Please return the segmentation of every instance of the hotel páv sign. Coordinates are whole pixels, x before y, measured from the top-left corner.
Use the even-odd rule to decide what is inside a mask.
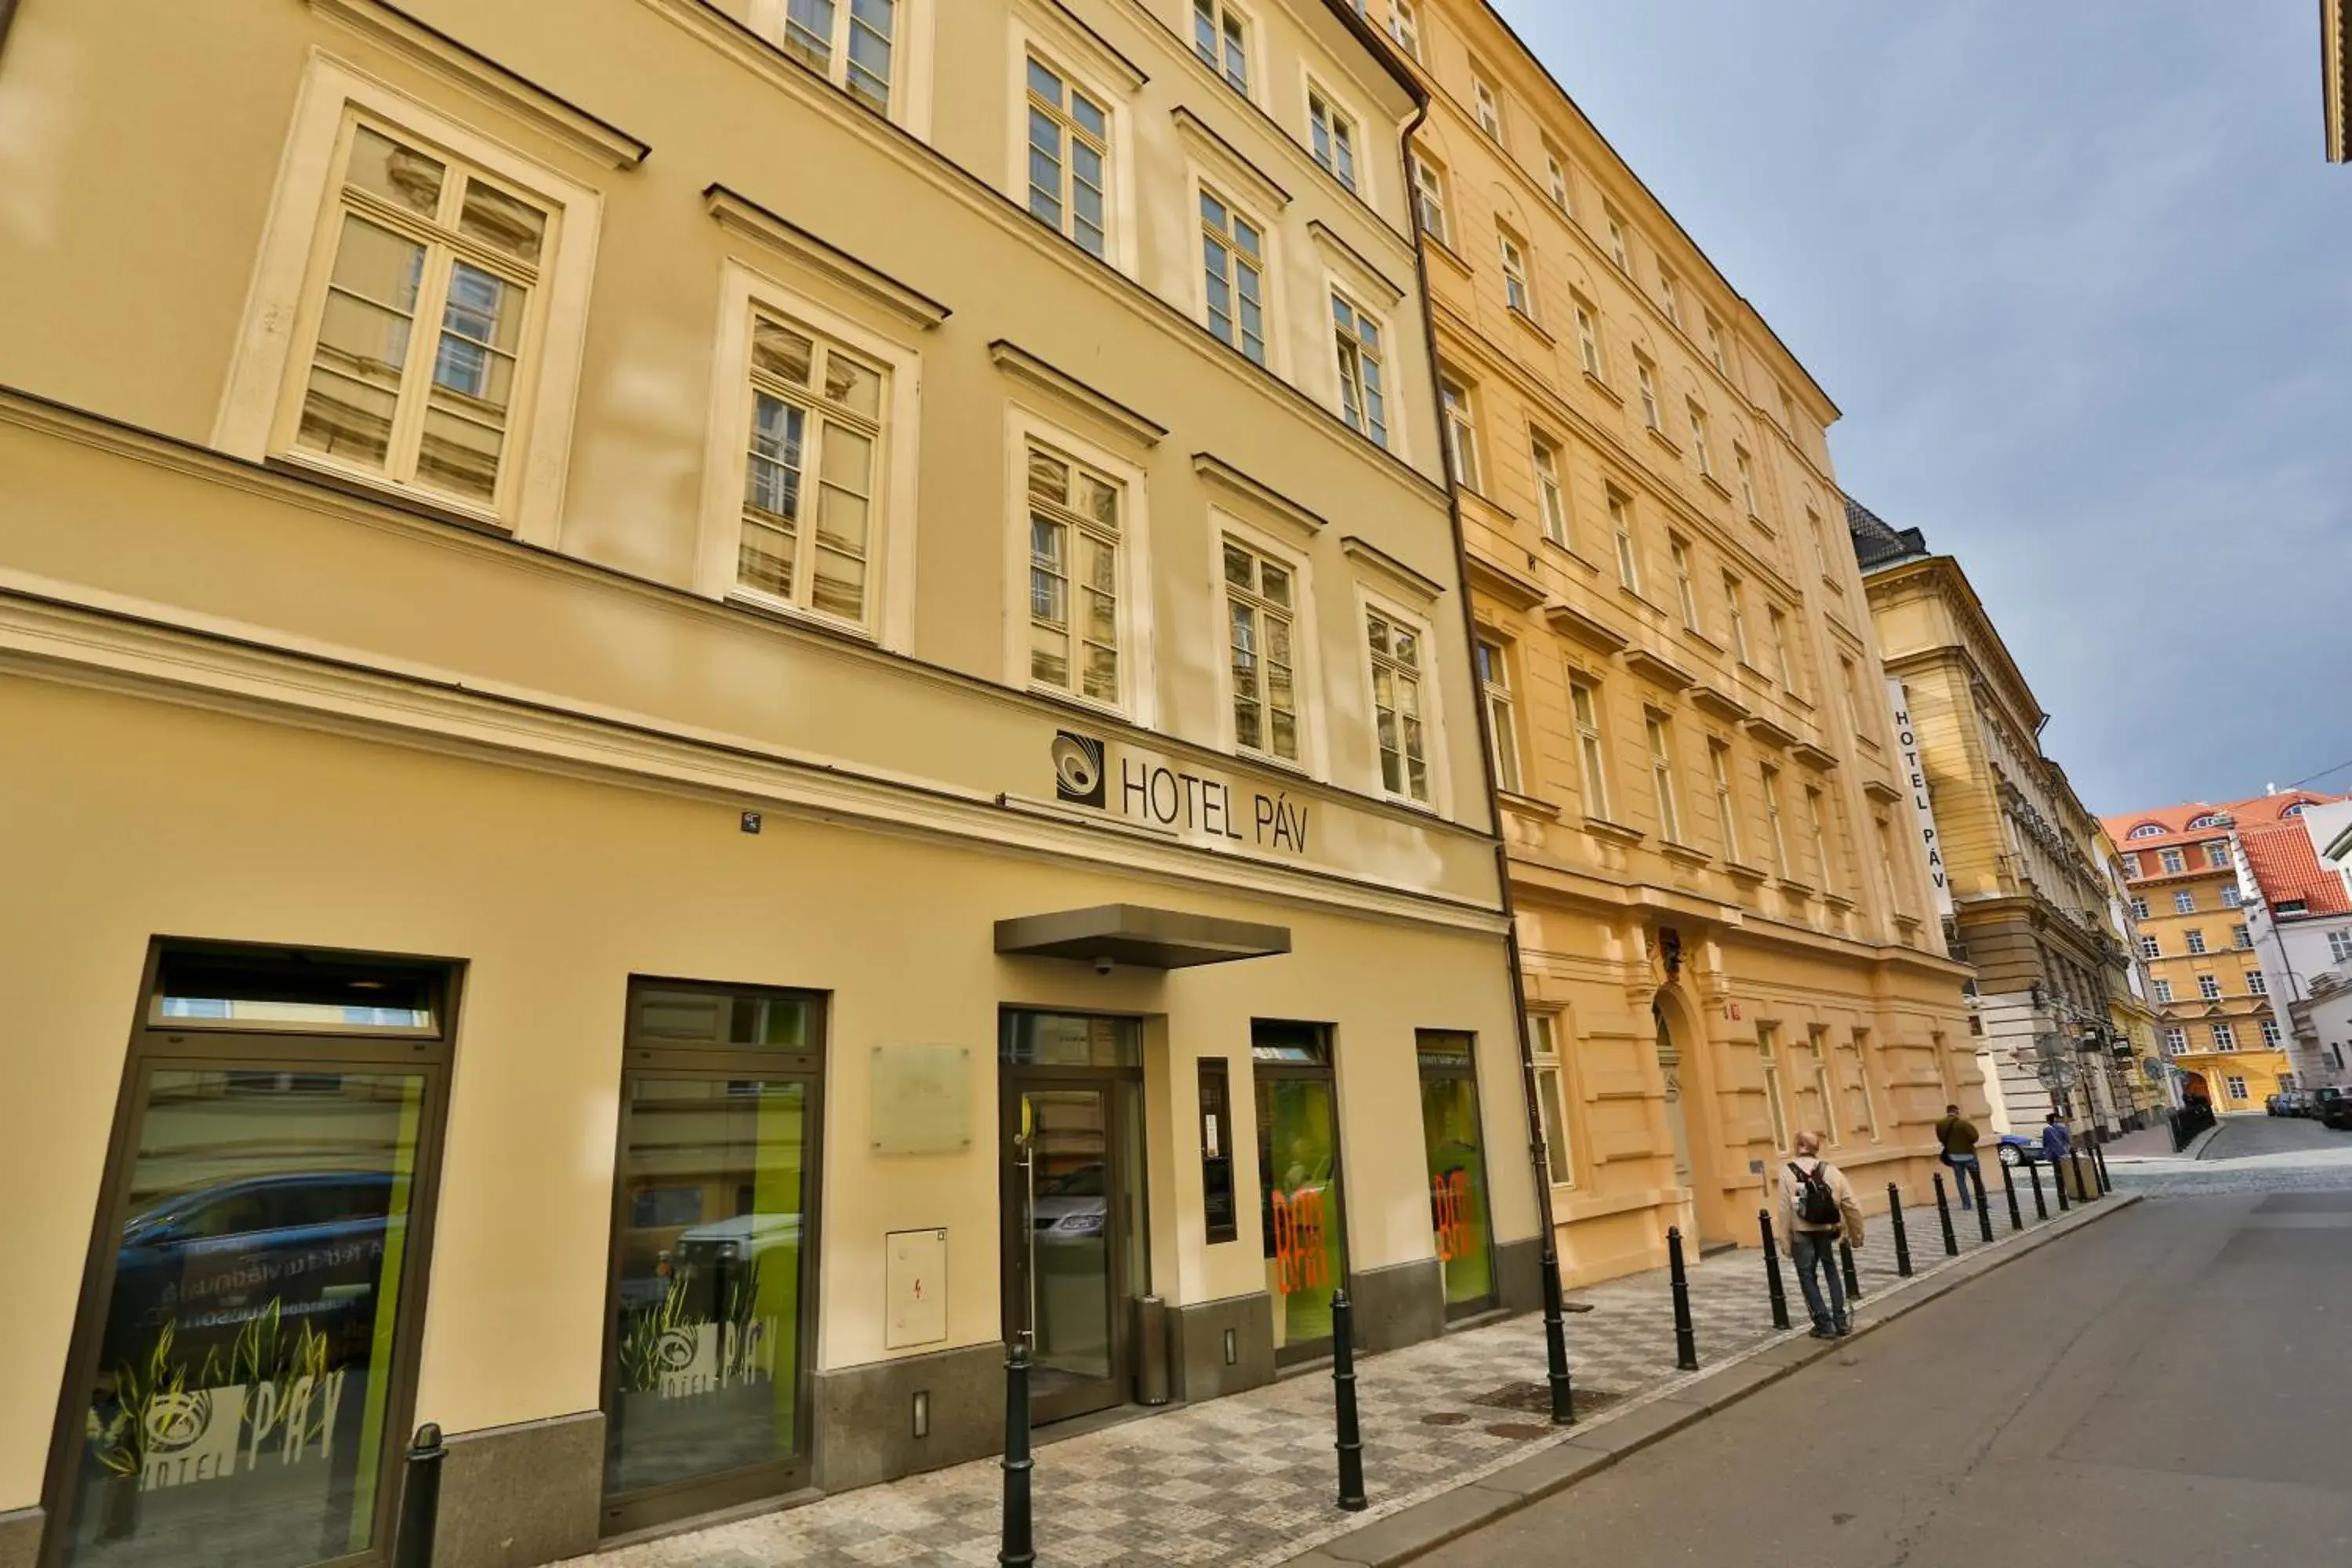
[[[1905,784],[1912,801],[1915,821],[1926,852],[1929,878],[1938,913],[1948,918],[1954,911],[1946,863],[1921,751],[1910,710],[1906,685],[1898,679],[1889,677],[1886,685]]]
[[[1056,803],[1095,810],[1191,841],[1237,847],[1270,857],[1304,860],[1310,857],[1316,814],[1310,802],[1287,791],[1238,784],[1192,765],[1125,746],[1113,747],[1096,737],[1064,729],[1055,735],[1052,749]]]

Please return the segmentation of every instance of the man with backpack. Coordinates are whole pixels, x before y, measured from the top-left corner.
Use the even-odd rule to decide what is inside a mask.
[[[1851,1331],[1836,1249],[1841,1236],[1855,1248],[1864,1245],[1864,1215],[1852,1185],[1845,1174],[1820,1159],[1821,1136],[1809,1131],[1797,1134],[1794,1158],[1786,1163],[1780,1183],[1788,1247],[1812,1322],[1812,1338],[1833,1340]],[[1827,1276],[1826,1300],[1818,1274]]]

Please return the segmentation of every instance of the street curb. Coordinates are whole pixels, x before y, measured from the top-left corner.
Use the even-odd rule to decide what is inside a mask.
[[[2215,1124],[2197,1135],[2176,1157],[2187,1161],[2201,1160],[2206,1147],[2216,1139],[2223,1125],[2221,1121],[2217,1121]]]
[[[1281,1568],[1393,1568],[1559,1493],[1717,1412],[1727,1409],[1804,1367],[1836,1354],[1857,1340],[2012,1261],[2144,1201],[2141,1194],[2110,1193],[2105,1199],[1937,1268],[1932,1275],[1905,1283],[1853,1310],[1853,1331],[1846,1340],[1816,1342],[1803,1331],[1790,1331],[1683,1383],[1665,1384],[1638,1403],[1571,1429],[1573,1435],[1528,1457],[1284,1560]],[[1620,1434],[1609,1430],[1622,1422],[1631,1429]]]

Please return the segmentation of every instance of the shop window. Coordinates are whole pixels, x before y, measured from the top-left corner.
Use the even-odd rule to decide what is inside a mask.
[[[1423,1029],[1415,1035],[1434,1245],[1443,1275],[1448,1316],[1474,1314],[1493,1305],[1496,1287],[1488,1217],[1488,1194],[1478,1101],[1475,1036]]]

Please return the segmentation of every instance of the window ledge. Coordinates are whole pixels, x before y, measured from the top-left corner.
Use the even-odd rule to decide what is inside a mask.
[[[1724,646],[1697,626],[1685,624],[1679,630],[1679,634],[1684,639],[1698,644],[1719,657],[1727,651]]]
[[[1664,449],[1679,457],[1681,453],[1681,447],[1657,426],[1645,426],[1646,434]]]
[[[1705,486],[1724,500],[1731,500],[1731,492],[1712,471],[1701,471],[1701,479]]]
[[[1425,229],[1419,229],[1420,237],[1427,242],[1428,253],[1447,262],[1466,279],[1475,279],[1475,269],[1470,262],[1462,256],[1445,240]]]
[[[878,639],[871,628],[737,587],[729,588],[723,601],[730,607],[750,612],[780,623],[816,630],[870,646],[878,644]]]
[[[1759,886],[1769,879],[1769,873],[1762,869],[1735,859],[1726,858],[1725,869],[1734,879],[1751,886]]]
[[[1623,396],[1605,381],[1588,370],[1583,372],[1584,380],[1591,388],[1622,407],[1624,401]]]
[[[1710,864],[1712,858],[1704,852],[1675,841],[1662,839],[1658,846],[1659,851],[1669,859],[1694,868],[1703,868]]]
[[[1519,326],[1538,338],[1549,347],[1557,348],[1557,340],[1550,331],[1526,311],[1514,305],[1506,305],[1510,314]]]
[[[1834,892],[1823,891],[1818,895],[1824,905],[1841,913],[1852,912],[1857,906],[1852,899]]]
[[[513,539],[516,533],[493,511],[467,507],[460,502],[413,489],[298,451],[272,452],[265,460],[264,467],[297,476],[353,497],[392,506],[412,513],[503,539]]]
[[[1598,577],[1601,571],[1601,566],[1580,552],[1571,544],[1546,537],[1541,542],[1546,548],[1570,560],[1589,574]]]
[[[1585,830],[1596,837],[1627,846],[1636,846],[1643,842],[1646,836],[1638,830],[1602,817],[1586,816],[1582,824]]]
[[[1810,898],[1815,895],[1816,889],[1810,884],[1784,876],[1777,879],[1779,886],[1785,891],[1804,898]]]
[[[1509,790],[1498,788],[1496,792],[1497,801],[1504,808],[1522,816],[1558,821],[1564,813],[1559,805]]]

